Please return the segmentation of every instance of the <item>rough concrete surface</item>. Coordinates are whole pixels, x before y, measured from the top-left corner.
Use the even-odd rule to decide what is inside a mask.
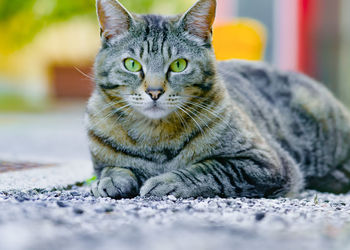
[[[86,187],[73,187],[73,190],[39,190],[0,192],[0,249],[155,249],[163,250],[172,249],[319,249],[350,249],[350,197],[318,194],[317,200],[314,192],[306,192],[301,199],[238,199],[176,199],[172,196],[161,199],[147,198],[149,199],[138,198],[118,201],[107,198],[93,198]]]
[[[95,198],[90,194],[88,186],[68,185],[84,180],[91,175],[87,145],[82,123],[82,111],[78,109],[70,112],[66,110],[50,114],[32,115],[0,115],[0,160],[27,161],[58,163],[54,168],[34,169],[0,174],[0,249],[27,249],[31,250],[52,249],[146,249],[156,250],[189,249],[209,250],[243,249],[267,249],[271,250],[288,249],[335,249],[339,250],[350,249],[350,194],[344,195],[323,194],[308,190],[295,199],[281,198],[272,200],[239,198],[235,199],[177,199],[171,196],[160,199],[150,198],[140,198],[121,200],[115,200],[107,198]]]
[[[64,188],[75,183],[83,182],[88,179],[93,175],[92,166],[91,161],[73,161],[71,162],[63,163],[59,163],[40,167],[23,171],[11,171],[3,173],[0,173],[0,191],[5,191],[17,189],[18,190],[26,190],[36,188],[38,189],[43,188],[51,189],[54,188]]]

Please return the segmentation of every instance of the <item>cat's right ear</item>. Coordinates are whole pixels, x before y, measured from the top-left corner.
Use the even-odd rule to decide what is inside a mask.
[[[212,27],[214,22],[216,11],[216,0],[198,0],[183,16],[180,20],[181,20],[182,26],[191,34],[205,40],[211,39],[212,33]]]
[[[128,31],[132,23],[133,19],[131,14],[116,0],[97,0],[96,5],[97,9],[97,13],[100,25],[101,31],[101,35],[107,39],[109,39],[122,34]]]

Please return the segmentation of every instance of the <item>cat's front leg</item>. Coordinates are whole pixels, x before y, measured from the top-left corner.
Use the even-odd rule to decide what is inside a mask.
[[[277,197],[297,192],[301,187],[301,175],[295,164],[284,161],[279,165],[275,165],[271,162],[265,162],[254,159],[234,159],[216,158],[218,159],[209,160],[196,164],[190,167],[170,172],[151,178],[145,182],[140,191],[141,196],[159,196],[172,195],[185,198],[192,197],[212,197],[216,196],[225,197]]]
[[[126,198],[133,198],[139,194],[139,186],[138,181],[135,175],[131,170],[123,168],[115,167],[105,167],[102,171],[99,180],[93,184],[91,190],[95,197],[109,197],[117,199]]]

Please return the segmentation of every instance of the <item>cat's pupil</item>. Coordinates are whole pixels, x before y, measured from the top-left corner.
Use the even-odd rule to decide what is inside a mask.
[[[177,67],[180,68],[180,63],[181,62],[177,61]]]
[[[132,61],[132,68],[136,67],[135,66],[135,61]]]

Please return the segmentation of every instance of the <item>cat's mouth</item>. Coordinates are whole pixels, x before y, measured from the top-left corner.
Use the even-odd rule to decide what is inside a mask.
[[[158,111],[165,111],[165,109],[160,107],[156,105],[153,105],[153,106],[146,108],[145,111],[157,112]]]
[[[143,107],[142,113],[147,117],[153,119],[158,119],[166,117],[171,112],[169,109],[162,107],[156,102],[155,102],[150,105],[144,108]]]

